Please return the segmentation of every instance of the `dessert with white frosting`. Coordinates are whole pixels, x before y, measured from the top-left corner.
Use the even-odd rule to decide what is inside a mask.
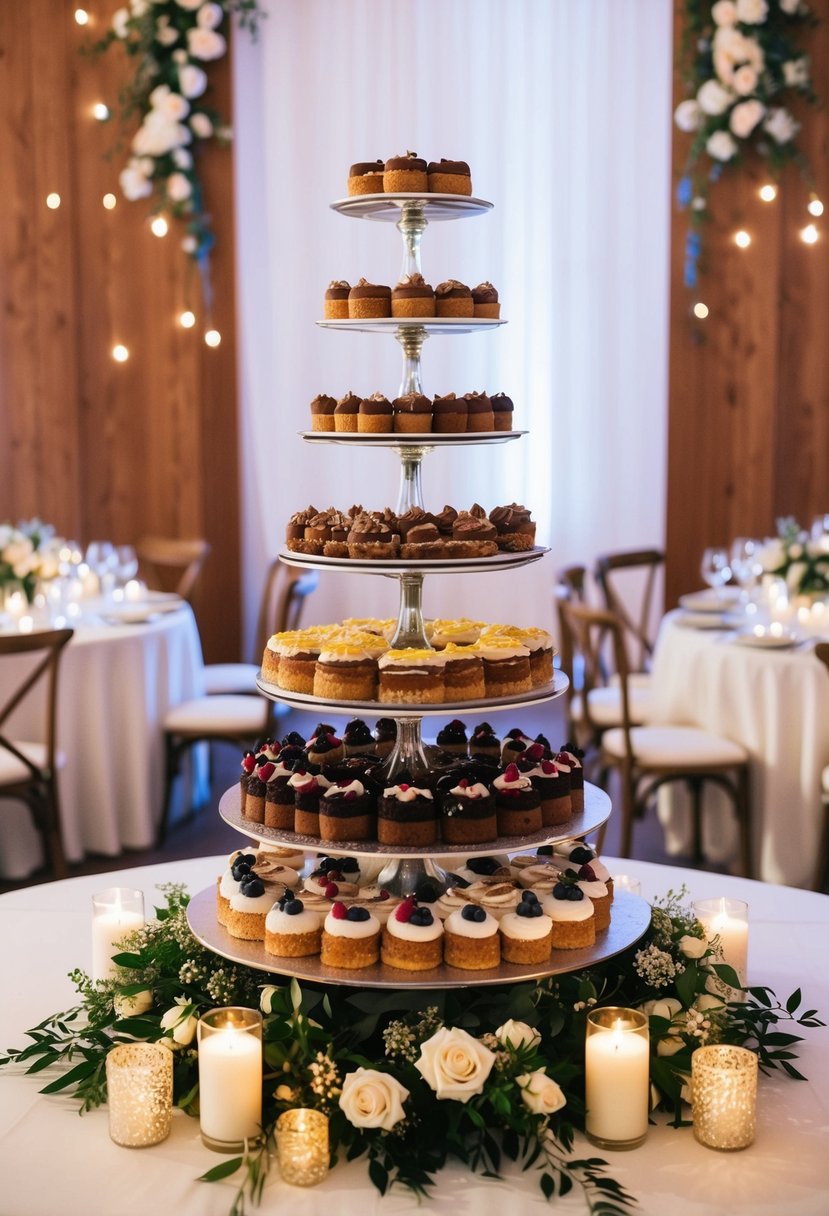
[[[591,901],[577,884],[569,880],[562,879],[549,894],[544,895],[542,899],[542,907],[553,923],[553,946],[557,949],[572,949],[592,946],[596,939],[596,927],[594,907]]]
[[[499,932],[501,940],[501,955],[505,962],[524,964],[539,964],[549,959],[552,948],[552,919],[545,914],[537,896],[531,891],[524,891],[516,909],[502,917],[499,923]]]
[[[378,802],[377,819],[377,837],[380,844],[408,846],[430,845],[437,840],[436,807],[432,790],[405,782],[401,782],[386,788]]]
[[[492,785],[495,797],[498,832],[500,836],[516,836],[529,834],[540,830],[542,826],[542,817],[540,796],[527,775],[521,773],[515,764],[511,764],[494,779]]]
[[[229,897],[225,926],[231,936],[245,940],[263,941],[265,934],[265,919],[274,903],[275,896],[274,889],[267,887],[264,881],[252,872],[243,876],[239,884],[239,889]]]
[[[348,781],[339,781],[333,784],[324,792],[319,805],[319,819],[320,839],[327,841],[357,841],[375,839],[375,798],[358,779]]]
[[[440,822],[442,839],[451,844],[477,844],[497,839],[497,825],[494,796],[485,783],[462,776],[441,795],[441,815]]]
[[[322,916],[317,912],[306,909],[302,901],[291,892],[287,892],[267,914],[265,922],[265,951],[275,955],[285,957],[300,957],[319,954],[321,948]]]
[[[418,904],[413,896],[402,901],[388,919],[382,935],[381,958],[386,965],[405,970],[415,971],[428,970],[439,965],[443,957],[442,942],[444,931],[442,922],[428,905]]]
[[[323,923],[321,946],[321,962],[332,967],[355,969],[367,967],[379,960],[381,923],[365,908],[356,905],[348,908],[341,901],[334,901]]]
[[[456,909],[444,920],[444,961],[448,965],[467,970],[482,970],[497,966],[500,960],[500,943],[497,920],[481,906],[468,903]]]

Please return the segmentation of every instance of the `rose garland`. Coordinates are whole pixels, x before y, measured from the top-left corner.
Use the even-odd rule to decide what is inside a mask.
[[[583,1050],[587,1010],[602,1003],[638,1006],[650,1014],[652,1100],[680,1124],[693,1050],[708,1042],[744,1044],[757,1052],[763,1070],[778,1068],[798,1079],[793,1048],[801,1037],[777,1029],[785,1020],[805,1028],[823,1025],[814,1009],[802,1012],[799,989],[782,1006],[767,987],[750,987],[741,1001],[730,1002],[722,985],[737,986],[734,971],[718,962],[719,941],[707,941],[702,926],[672,893],[653,907],[651,928],[636,948],[593,969],[544,981],[480,990],[350,992],[287,981],[227,961],[198,944],[186,920],[187,894],[181,885],[165,885],[166,904],[117,958],[123,976],[94,984],[81,970],[72,973],[82,1004],[48,1018],[28,1032],[31,1044],[0,1057],[0,1065],[23,1064],[31,1074],[61,1062],[72,1065],[40,1092],[73,1091],[86,1111],[106,1101],[105,1062],[113,1043],[130,1036],[165,1043],[174,1053],[174,1091],[176,1104],[192,1115],[198,1110],[198,1062],[194,1042],[199,1014],[218,1005],[260,1006],[264,1015],[264,1137],[251,1154],[221,1163],[202,1177],[209,1182],[243,1171],[234,1211],[240,1211],[246,1194],[258,1200],[270,1165],[275,1120],[284,1110],[312,1106],[329,1116],[332,1146],[349,1160],[365,1154],[371,1181],[384,1194],[395,1182],[424,1195],[442,1166],[453,1156],[473,1169],[498,1177],[504,1157],[537,1171],[540,1189],[547,1199],[580,1185],[593,1212],[621,1216],[636,1202],[604,1170],[603,1160],[571,1158],[575,1126],[584,1124]]]
[[[767,160],[776,175],[789,160],[795,161],[808,178],[808,165],[794,142],[800,126],[784,103],[790,93],[815,103],[809,59],[795,41],[796,34],[818,22],[802,0],[685,0],[685,26],[682,54],[687,95],[673,115],[680,130],[694,135],[676,197],[681,208],[689,208],[692,226],[686,241],[685,282],[688,287],[696,286],[701,245],[700,225],[707,216],[708,189],[725,167],[738,166],[744,149],[753,148]]]

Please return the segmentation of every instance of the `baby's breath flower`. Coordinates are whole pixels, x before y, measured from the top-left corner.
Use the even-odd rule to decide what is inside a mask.
[[[651,943],[648,947],[637,952],[634,958],[634,967],[638,975],[646,981],[652,988],[659,988],[667,986],[680,974],[685,970],[684,965],[680,962],[674,960],[670,953],[664,950],[660,950],[655,943]]]

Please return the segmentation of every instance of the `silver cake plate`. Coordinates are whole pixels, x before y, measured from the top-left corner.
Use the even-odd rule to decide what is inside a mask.
[[[535,562],[549,552],[548,548],[535,545],[532,549],[518,552],[500,552],[488,557],[474,557],[459,559],[368,559],[313,556],[282,549],[279,553],[279,559],[286,564],[298,567],[323,570],[332,569],[353,573],[368,573],[393,577],[400,574],[420,573],[425,574],[464,574],[497,571],[520,567]]]
[[[392,193],[380,193],[350,196],[331,202],[329,206],[338,213],[352,218],[369,219],[380,222],[398,223],[405,212],[415,211],[428,221],[447,221],[485,214],[493,208],[493,203],[473,196],[411,192]]]

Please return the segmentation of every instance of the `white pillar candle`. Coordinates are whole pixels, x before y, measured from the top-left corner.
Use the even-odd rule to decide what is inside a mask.
[[[200,1019],[198,1029],[199,1099],[201,1135],[205,1144],[220,1151],[241,1147],[245,1140],[255,1140],[261,1133],[262,1105],[262,1018],[256,1011],[242,1008],[225,1008],[211,1011]]]
[[[586,1131],[589,1138],[604,1147],[631,1148],[642,1143],[647,1131],[650,1087],[649,1074],[649,1025],[647,1016],[639,1011],[620,1008],[601,1008],[593,1011],[588,1017],[585,1048],[586,1098]]]
[[[747,979],[748,929],[748,905],[743,901],[723,898],[698,901],[693,904],[694,913],[704,927],[708,941],[719,938],[719,945],[722,952],[722,962],[732,967],[736,973],[741,986],[745,986]]]
[[[139,890],[124,888],[110,888],[93,896],[92,944],[92,979],[96,980],[112,978],[117,975],[118,969],[112,961],[113,955],[119,953],[120,944],[128,935],[144,926],[143,893]]]

